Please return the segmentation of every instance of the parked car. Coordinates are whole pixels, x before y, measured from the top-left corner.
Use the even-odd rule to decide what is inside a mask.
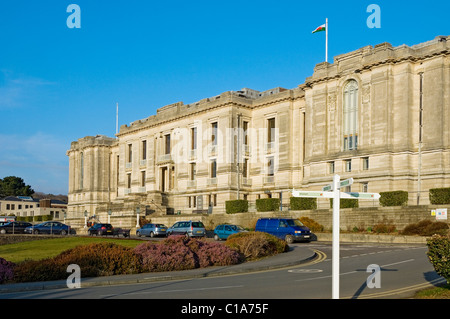
[[[74,233],[74,231],[67,225],[60,222],[54,221],[47,221],[42,223],[30,226],[24,229],[26,233],[39,234],[57,234],[66,235],[70,233]]]
[[[289,244],[295,241],[304,241],[308,242],[311,241],[311,233],[310,229],[302,224],[298,219],[282,218],[260,218],[256,224],[255,231],[266,232],[286,241]]]
[[[114,235],[114,229],[112,225],[107,223],[97,223],[88,229],[88,234],[91,235],[96,235],[100,236],[107,235]]]
[[[167,230],[167,235],[184,235],[188,237],[205,237],[206,235],[206,230],[202,222],[200,221],[181,221],[177,222],[171,227]]]
[[[11,221],[13,222],[8,222],[0,226],[0,233],[3,234],[10,233],[19,234],[23,234],[25,229],[33,224],[26,222],[15,221]]]
[[[152,237],[157,236],[166,236],[167,232],[167,226],[160,224],[149,223],[144,225],[141,228],[137,229],[136,234],[138,237],[143,236],[148,236]]]
[[[246,231],[243,227],[238,225],[234,225],[222,224],[223,225],[218,225],[214,230],[214,238],[216,241],[219,240],[224,239],[226,240],[230,235],[241,232],[246,232]]]

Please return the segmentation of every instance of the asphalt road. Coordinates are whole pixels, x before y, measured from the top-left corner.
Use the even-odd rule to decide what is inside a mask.
[[[75,289],[59,289],[1,294],[1,298],[52,299],[198,299],[330,299],[332,289],[331,264],[331,243],[315,243],[294,245],[306,245],[309,249],[313,249],[319,254],[316,259],[302,265],[275,270],[268,270],[253,273],[218,277],[189,279],[183,280],[109,286],[90,287]],[[356,244],[341,244],[340,279],[340,298],[347,299],[379,298],[386,299],[399,299],[411,297],[415,291],[446,281],[436,274],[426,255],[427,249],[426,245],[404,245]],[[371,288],[367,287],[367,279],[373,272],[367,269],[369,265],[378,265],[380,270],[375,287]]]

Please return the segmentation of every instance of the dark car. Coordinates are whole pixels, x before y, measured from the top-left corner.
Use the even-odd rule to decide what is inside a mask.
[[[26,228],[25,231],[26,233],[39,234],[55,234],[66,235],[73,232],[69,226],[60,222],[54,221],[48,221],[36,225],[32,225]]]
[[[310,229],[301,223],[298,219],[284,218],[260,218],[256,224],[255,231],[266,232],[279,238],[285,240],[289,245],[295,241],[304,241],[308,242],[311,241],[311,233]]]
[[[3,234],[9,233],[18,234],[23,234],[26,228],[30,226],[32,226],[32,224],[27,222],[14,221],[12,222],[4,223],[6,224],[0,226],[0,233]]]
[[[180,221],[178,222],[177,222],[171,227],[167,230],[167,235],[183,235],[187,237],[205,237],[206,235],[206,231],[204,226],[202,222],[200,221]]]
[[[138,237],[143,236],[148,236],[152,237],[157,236],[166,236],[167,227],[165,225],[161,224],[148,223],[148,224],[143,225],[141,228],[137,229],[136,234]]]
[[[224,239],[226,240],[230,235],[241,232],[246,232],[246,231],[242,226],[236,225],[223,224],[217,226],[214,231],[214,238],[216,241],[219,240]]]
[[[97,223],[88,229],[88,234],[91,235],[97,235],[101,236],[106,235],[114,235],[114,229],[112,225],[107,223]]]

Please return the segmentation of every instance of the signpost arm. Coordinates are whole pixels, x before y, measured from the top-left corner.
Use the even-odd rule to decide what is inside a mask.
[[[339,242],[340,230],[339,228],[340,224],[340,220],[339,216],[340,212],[340,176],[336,174],[333,179],[333,189],[334,194],[333,199],[333,215],[332,238],[332,299],[339,299],[339,267],[340,249]]]

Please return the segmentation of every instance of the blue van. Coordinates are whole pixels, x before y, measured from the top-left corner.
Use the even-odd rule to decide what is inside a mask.
[[[266,232],[279,238],[285,240],[289,244],[295,241],[302,241],[311,242],[311,233],[310,229],[302,224],[298,219],[284,218],[260,218],[256,224],[255,231]]]

